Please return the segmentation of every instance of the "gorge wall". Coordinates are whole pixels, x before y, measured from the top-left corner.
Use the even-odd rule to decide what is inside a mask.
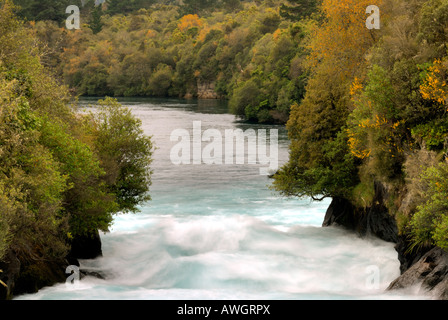
[[[9,300],[21,294],[35,293],[44,287],[54,285],[58,283],[64,283],[69,275],[64,272],[69,265],[80,265],[78,259],[94,259],[102,255],[102,246],[99,232],[90,236],[79,237],[74,239],[71,244],[71,248],[65,259],[54,261],[35,261],[28,263],[21,262],[19,258],[12,250],[8,251],[4,261],[0,261],[0,270],[4,270],[0,275],[0,280],[4,282],[6,286],[0,285],[0,300]],[[81,269],[81,275],[83,274]]]
[[[401,275],[390,284],[387,290],[411,289],[419,294],[424,294],[435,299],[448,299],[448,253],[440,248],[434,246],[418,248],[413,250],[409,250],[409,241],[405,236],[400,234],[397,225],[396,220],[387,207],[386,202],[390,195],[386,187],[380,183],[375,183],[375,194],[372,207],[360,208],[353,205],[349,200],[341,198],[334,198],[326,213],[322,227],[335,226],[340,226],[356,232],[361,236],[366,236],[370,235],[375,236],[385,241],[395,243],[395,248],[398,254],[398,258],[400,262],[400,267]]]

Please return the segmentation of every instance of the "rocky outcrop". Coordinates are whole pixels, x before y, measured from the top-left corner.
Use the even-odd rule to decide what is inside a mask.
[[[398,253],[398,258],[400,262],[400,266],[401,276],[392,282],[387,290],[392,290],[410,288],[417,288],[418,294],[430,294],[431,297],[438,299],[448,299],[448,253],[437,247],[422,247],[409,250],[410,244],[407,239],[398,234],[398,229],[395,219],[389,212],[385,204],[388,198],[388,192],[386,188],[379,183],[375,183],[375,194],[372,206],[365,208],[360,208],[356,207],[348,200],[341,198],[334,198],[326,213],[323,226],[327,226],[338,225],[357,232],[360,236],[373,235],[386,241],[396,243],[395,248]]]
[[[72,265],[77,265],[77,259],[94,259],[102,256],[102,247],[101,238],[99,232],[97,232],[91,235],[77,237],[73,240],[71,244],[71,249],[68,258],[69,262],[73,262]]]
[[[398,228],[395,219],[384,204],[387,193],[385,188],[380,183],[375,183],[375,195],[372,206],[365,208],[358,208],[352,205],[350,201],[342,198],[334,198],[326,213],[323,224],[324,227],[335,225],[339,225],[354,231],[363,236],[368,235],[373,235],[386,241],[396,243],[398,240]]]
[[[75,238],[72,242],[70,251],[65,259],[50,261],[43,261],[21,262],[14,252],[8,250],[7,254],[0,263],[0,270],[4,270],[0,274],[0,278],[7,286],[0,285],[0,300],[6,300],[11,299],[15,296],[27,293],[35,293],[41,288],[59,283],[65,282],[67,278],[66,269],[69,265],[74,265],[79,266],[79,259],[93,259],[102,256],[102,246],[99,231],[91,236],[79,237]],[[105,277],[100,273],[87,271],[81,271],[83,276],[95,276],[101,278]]]
[[[53,285],[66,280],[65,270],[68,265],[65,259],[52,261],[40,260],[21,262],[14,252],[8,251],[2,262],[0,262],[0,269],[4,271],[0,274],[0,278],[6,285],[6,287],[0,285],[0,300],[6,300],[11,299],[15,296],[27,293],[35,293],[40,289],[44,287]]]
[[[432,298],[447,300],[448,298],[448,253],[440,248],[436,247],[430,250],[411,266],[399,277],[390,284],[387,290],[392,290],[410,288],[416,288],[420,294],[429,294]]]
[[[198,98],[201,99],[217,99],[221,98],[215,90],[215,83],[213,82],[204,82],[198,81],[198,86],[197,84],[198,92]]]
[[[402,275],[405,272],[412,266],[416,263],[429,251],[434,248],[433,246],[427,247],[421,246],[423,247],[416,247],[411,249],[411,242],[403,236],[399,236],[399,239],[395,247],[395,248],[398,253],[398,258],[400,262],[400,271]]]

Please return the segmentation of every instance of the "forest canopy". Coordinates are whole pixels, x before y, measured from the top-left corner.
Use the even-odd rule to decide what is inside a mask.
[[[302,100],[307,76],[302,64],[308,51],[304,39],[310,24],[308,18],[294,19],[291,14],[286,17],[282,15],[297,4],[280,0],[261,2],[221,0],[188,0],[179,5],[174,2],[149,0],[133,1],[107,1],[100,7],[95,8],[92,0],[81,8],[81,28],[77,30],[67,30],[63,19],[41,10],[39,15],[28,14],[28,9],[44,2],[15,0],[19,3],[26,2],[21,12],[28,19],[32,32],[52,49],[44,62],[54,69],[57,76],[77,94],[83,96],[145,96],[195,98],[221,98],[230,100],[231,111],[249,121],[286,123],[292,103]],[[315,2],[306,1],[309,13],[316,10]],[[62,7],[68,1],[60,0]],[[255,86],[259,89],[251,90]]]

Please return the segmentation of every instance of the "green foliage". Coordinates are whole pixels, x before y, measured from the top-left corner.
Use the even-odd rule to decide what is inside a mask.
[[[40,130],[40,143],[53,152],[53,156],[62,165],[60,170],[67,178],[68,189],[64,194],[64,210],[70,217],[70,231],[74,236],[90,234],[98,230],[107,231],[112,221],[112,213],[116,212],[116,207],[113,196],[108,194],[105,186],[100,179],[105,173],[101,168],[99,162],[89,146],[73,137],[64,125],[53,122],[46,118]]]
[[[448,124],[446,120],[442,119],[434,119],[433,121],[415,126],[412,130],[412,135],[415,140],[423,144],[430,150],[436,150],[434,151],[442,150],[445,145],[447,141],[446,140],[448,136]]]
[[[384,181],[399,176],[402,169],[401,166],[404,157],[403,152],[403,142],[402,140],[404,135],[402,123],[403,119],[400,115],[394,97],[396,93],[388,74],[385,70],[380,67],[375,65],[369,73],[366,87],[364,89],[362,96],[356,98],[354,111],[350,115],[348,120],[351,139],[352,153],[360,158],[365,159],[365,164],[368,168],[369,173],[374,176],[380,178]]]
[[[315,150],[321,152],[322,157],[319,159],[314,159],[312,163],[302,163],[303,159],[309,159],[310,154],[303,154],[307,151],[297,144],[295,142],[290,149],[290,161],[284,166],[279,171],[274,177],[273,187],[286,196],[309,197],[318,200],[328,197],[341,197],[350,198],[353,189],[358,183],[357,169],[354,157],[348,151],[346,131],[340,131],[334,140],[329,140],[321,145],[321,150]]]
[[[91,115],[98,125],[96,131],[95,148],[98,153],[102,166],[105,170],[106,174],[104,180],[108,188],[115,196],[118,205],[118,209],[123,212],[134,212],[138,211],[138,206],[143,203],[150,200],[149,189],[151,182],[150,176],[151,174],[150,166],[152,157],[153,146],[150,138],[145,135],[141,126],[141,121],[132,115],[131,111],[127,108],[122,107],[116,100],[109,98],[99,101],[99,112]]]
[[[422,4],[421,13],[421,17],[419,23],[419,38],[424,39],[430,47],[433,55],[446,55],[446,49],[438,44],[445,42],[448,35],[445,27],[448,22],[448,3],[443,0],[429,0],[431,1],[426,1]]]
[[[418,207],[416,212],[413,216],[411,222],[412,229],[411,233],[413,237],[414,245],[436,245],[444,249],[448,249],[448,164],[445,162],[437,165],[437,166],[426,169],[421,176],[421,182],[424,185],[426,202]]]
[[[66,188],[66,178],[59,170],[59,163],[54,159],[49,151],[38,143],[39,133],[37,129],[39,122],[39,118],[22,97],[14,97],[14,82],[9,82],[3,79],[0,86],[0,100],[2,104],[0,138],[1,151],[0,160],[0,199],[2,210],[0,221],[4,243],[2,250],[4,255],[5,250],[12,249],[20,254],[24,260],[32,260],[39,254],[50,259],[65,253],[66,248],[64,243],[59,239],[65,220],[59,214],[62,207],[62,194]]]
[[[150,80],[148,84],[148,89],[152,96],[159,96],[161,97],[169,95],[169,90],[171,87],[173,75],[172,68],[169,66],[164,64],[160,64],[156,69]]]
[[[181,9],[183,15],[190,14],[197,14],[216,5],[219,2],[216,0],[183,0],[183,5]]]
[[[99,96],[150,96],[201,97],[201,87],[209,85],[215,88],[216,96],[240,101],[241,87],[248,83],[257,83],[260,89],[259,96],[247,108],[247,112],[238,107],[237,114],[252,121],[285,123],[288,118],[291,104],[303,98],[307,75],[303,66],[306,50],[303,40],[308,28],[304,23],[287,21],[278,15],[279,2],[265,3],[240,3],[235,10],[227,10],[235,5],[228,1],[214,1],[216,7],[202,1],[184,2],[184,6],[155,4],[149,8],[136,2],[108,2],[107,9],[99,19],[91,20],[90,27],[72,32],[55,28],[47,22],[36,25],[37,35],[51,47],[58,47],[60,54],[49,57],[48,65],[56,66],[56,71],[73,90],[80,95]],[[100,10],[91,8],[91,15],[99,14]],[[118,6],[132,6],[128,9],[118,10]],[[43,31],[44,24],[48,26],[47,31]],[[143,10],[133,10],[138,7]]]
[[[14,0],[14,3],[20,7],[19,15],[24,18],[30,21],[50,20],[55,21],[62,23],[68,17],[65,13],[67,6],[72,5],[77,5],[81,7],[81,0],[18,0]]]
[[[141,203],[150,199],[148,193],[151,172],[149,168],[152,152],[151,139],[145,136],[141,128],[141,123],[128,111],[108,99],[102,111],[94,115],[79,114],[76,106],[69,104],[67,89],[50,76],[51,72],[43,67],[41,60],[44,52],[36,45],[37,41],[29,30],[14,16],[12,3],[8,0],[1,0],[0,5],[0,112],[0,259],[4,258],[9,251],[19,259],[26,277],[45,277],[46,264],[59,263],[64,260],[70,247],[70,241],[74,237],[95,233],[99,230],[108,231],[115,212],[135,212]]]
[[[91,12],[91,19],[89,23],[89,28],[92,30],[93,34],[97,34],[98,33],[102,30],[103,24],[101,20],[102,12],[102,7],[98,6],[99,7],[95,7]]]
[[[280,14],[281,16],[294,21],[297,21],[303,18],[311,15],[317,11],[318,0],[288,0],[289,4],[290,5],[282,4],[280,8]]]
[[[260,109],[260,93],[259,85],[253,80],[249,80],[243,85],[237,88],[229,103],[232,112],[237,115],[246,116],[250,120],[256,119],[258,112]]]
[[[372,205],[374,200],[375,192],[374,185],[372,181],[364,181],[367,180],[365,178],[363,182],[362,180],[355,188],[354,186],[352,193],[350,197],[350,199],[355,206],[359,208],[366,208]]]
[[[62,207],[62,195],[66,188],[66,177],[59,171],[60,165],[53,157],[50,151],[39,143],[39,130],[42,120],[40,114],[47,108],[43,106],[45,99],[40,95],[52,90],[52,95],[58,95],[60,91],[53,86],[53,82],[49,81],[41,67],[37,58],[38,50],[30,44],[34,41],[15,18],[10,1],[1,1],[0,6],[0,37],[3,45],[0,49],[0,200],[2,209],[0,217],[0,232],[3,242],[0,254],[4,255],[6,250],[13,250],[20,258],[22,262],[37,259],[53,259],[64,255],[67,249],[63,237],[63,231],[66,221],[60,214]],[[54,111],[54,118],[65,115],[65,107]],[[48,106],[55,106],[53,102]]]
[[[5,195],[4,186],[0,185],[0,209],[2,213],[0,220],[0,260],[1,262],[6,253],[10,245],[12,235],[10,229],[12,219],[12,215],[14,211],[13,207],[14,205],[7,195]]]
[[[156,1],[154,0],[129,0],[125,1],[119,0],[107,0],[107,13],[111,15],[118,14],[127,14],[138,10],[143,8],[146,9],[150,8]]]

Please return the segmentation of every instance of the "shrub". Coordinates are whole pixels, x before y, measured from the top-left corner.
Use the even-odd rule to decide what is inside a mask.
[[[421,176],[421,182],[425,191],[425,198],[426,202],[419,206],[411,221],[411,225],[412,229],[411,233],[413,238],[414,246],[427,245],[436,245],[444,249],[448,249],[448,163],[444,162],[425,170]]]

